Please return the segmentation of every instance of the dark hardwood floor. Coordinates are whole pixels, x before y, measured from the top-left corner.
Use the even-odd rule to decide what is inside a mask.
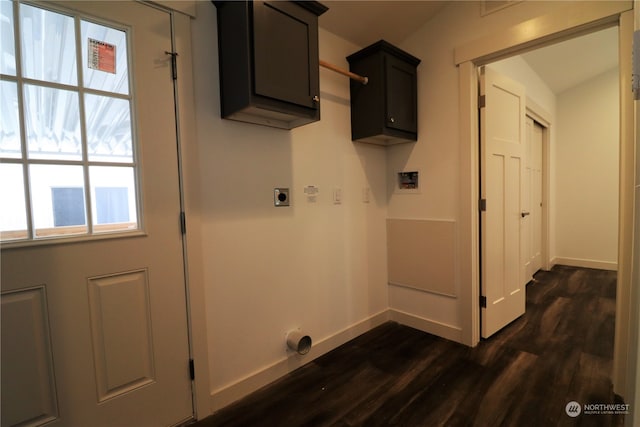
[[[492,426],[623,426],[623,415],[581,414],[574,418],[568,416],[564,408],[571,401],[586,404],[611,404],[615,402],[611,380],[615,310],[615,272],[557,266],[548,272],[540,271],[527,289],[527,313],[490,338],[471,348],[391,322],[385,324],[355,339],[213,415],[196,423],[195,427],[236,426],[248,427],[259,426]]]

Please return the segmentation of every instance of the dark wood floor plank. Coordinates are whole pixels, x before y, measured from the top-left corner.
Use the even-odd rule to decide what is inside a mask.
[[[394,404],[390,401],[407,393],[406,390],[410,389],[410,384],[422,372],[426,371],[432,367],[433,361],[436,357],[441,357],[446,350],[446,347],[441,346],[435,350],[428,347],[422,356],[418,357],[414,354],[404,363],[405,367],[402,373],[394,376],[392,380],[385,384],[383,388],[377,389],[380,391],[373,395],[367,400],[356,406],[346,415],[345,419],[348,425],[362,425],[365,421],[377,419],[376,412],[385,412],[383,405],[388,404]]]
[[[351,427],[360,426],[445,427],[496,426],[530,427],[545,426],[622,426],[625,418],[619,415],[581,415],[573,419],[566,414],[565,407],[571,401],[605,404],[614,402],[611,379],[615,314],[616,272],[557,266],[550,271],[539,271],[527,288],[527,306],[525,315],[508,325],[492,337],[471,348],[391,322],[360,336],[208,418],[195,423],[194,427],[325,426]]]
[[[406,376],[399,385],[399,387],[393,387],[393,393],[385,394],[382,404],[365,420],[363,425],[381,426],[388,425],[397,425],[397,418],[406,408],[410,406],[415,399],[419,398],[421,393],[436,386],[442,371],[455,365],[458,359],[455,355],[456,350],[461,352],[463,349],[461,345],[443,340],[434,346],[424,355],[428,362],[410,376]]]
[[[615,331],[615,300],[608,298],[597,297],[592,317],[589,319],[591,326],[586,336],[585,345],[584,350],[591,354],[609,358],[613,358],[613,346]]]
[[[537,356],[524,352],[519,352],[514,360],[503,368],[502,372],[496,376],[488,390],[486,392],[480,404],[480,409],[475,417],[476,421],[473,425],[502,425],[514,408],[522,404],[520,400],[521,394],[515,392],[526,383],[533,374],[532,369],[537,359]]]

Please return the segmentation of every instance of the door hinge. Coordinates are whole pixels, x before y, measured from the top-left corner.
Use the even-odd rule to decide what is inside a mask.
[[[181,231],[183,235],[186,234],[186,216],[184,211],[180,212],[180,223]]]
[[[173,80],[177,80],[177,58],[178,54],[177,52],[173,52],[165,51],[165,55],[166,54],[171,56],[172,72],[172,76]]]
[[[478,108],[484,108],[486,105],[486,96],[484,95],[480,95],[478,98]]]
[[[482,212],[486,211],[486,199],[480,199],[479,202],[479,210]]]
[[[194,361],[193,359],[189,359],[189,370],[190,378],[191,380],[195,380],[195,368]]]
[[[486,308],[487,304],[486,296],[481,296],[479,297],[480,307],[482,308]]]

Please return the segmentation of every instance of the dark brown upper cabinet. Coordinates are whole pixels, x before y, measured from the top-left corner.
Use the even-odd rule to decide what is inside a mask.
[[[318,16],[328,9],[316,1],[213,1],[217,8],[221,111],[223,118],[288,129],[320,120],[318,44]]]
[[[421,60],[382,40],[347,57],[351,72],[368,77],[368,83],[364,85],[353,80],[350,84],[352,140],[382,145],[388,145],[417,141],[417,68]]]

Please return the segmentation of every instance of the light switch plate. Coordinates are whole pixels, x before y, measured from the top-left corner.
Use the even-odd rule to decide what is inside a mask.
[[[342,188],[338,187],[335,187],[333,190],[333,203],[336,204],[341,204],[342,202]]]

